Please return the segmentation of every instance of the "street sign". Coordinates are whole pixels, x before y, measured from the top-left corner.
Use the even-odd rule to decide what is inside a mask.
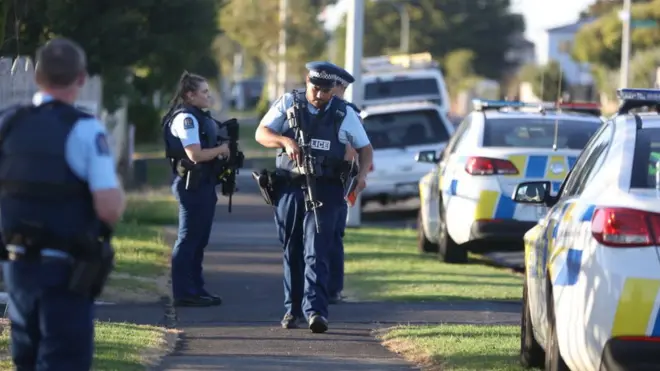
[[[632,19],[630,24],[632,28],[640,29],[653,28],[658,27],[658,23],[656,20],[650,19],[640,19],[636,20]]]

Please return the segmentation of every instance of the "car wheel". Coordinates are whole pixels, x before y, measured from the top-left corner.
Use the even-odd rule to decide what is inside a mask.
[[[440,210],[439,224],[438,249],[440,260],[447,263],[454,263],[458,264],[467,262],[468,258],[468,250],[459,245],[452,239],[447,230],[446,217],[444,210]]]
[[[546,341],[546,347],[547,351],[545,355],[545,370],[548,371],[571,371],[570,370],[564,361],[560,353],[557,336],[555,315],[554,310],[554,304],[553,295],[549,286],[548,291],[550,294],[547,311],[548,329],[548,335]]]
[[[421,208],[418,212],[417,223],[417,228],[418,250],[421,253],[438,253],[438,245],[433,243],[428,240],[424,232],[422,214]]]
[[[522,366],[526,368],[544,368],[545,352],[535,338],[533,332],[533,325],[531,319],[531,314],[528,299],[528,290],[527,279],[525,278],[523,286],[523,307],[521,313],[521,337],[520,360]]]

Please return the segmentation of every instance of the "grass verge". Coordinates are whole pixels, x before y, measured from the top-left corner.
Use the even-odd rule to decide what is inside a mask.
[[[95,350],[93,370],[100,371],[112,371],[116,370],[129,371],[144,370],[146,366],[152,365],[172,350],[176,333],[162,328],[124,323],[97,322],[95,337]],[[5,319],[0,325],[2,332],[0,336],[0,370],[13,370],[9,352],[9,326]]]
[[[480,264],[476,258],[467,264],[448,264],[440,262],[437,257],[418,254],[416,250],[416,233],[412,230],[405,230],[378,228],[363,228],[365,229],[348,230],[344,241],[346,256],[346,285],[349,297],[354,297],[365,300],[418,301],[473,300],[520,300],[522,291],[522,278],[512,273]]]
[[[117,227],[113,243],[116,253],[116,267],[100,300],[113,301],[127,301],[134,302],[155,301],[167,293],[167,277],[169,262],[170,244],[165,241],[162,234],[162,226],[176,224],[178,219],[177,204],[172,196],[157,192],[129,194],[126,212],[122,221]]]
[[[394,352],[400,354],[411,362],[423,366],[425,370],[434,371],[479,371],[483,370],[496,371],[513,371],[524,370],[519,364],[520,326],[500,325],[450,325],[444,324],[431,326],[403,326],[390,329],[379,336],[385,347]]]

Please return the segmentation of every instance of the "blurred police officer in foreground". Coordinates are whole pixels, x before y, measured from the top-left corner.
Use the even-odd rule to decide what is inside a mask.
[[[170,110],[163,120],[163,131],[166,150],[166,155],[171,161],[174,179],[171,189],[179,204],[179,221],[178,236],[172,252],[171,270],[174,304],[178,306],[210,306],[222,304],[221,297],[206,292],[202,275],[202,266],[205,248],[209,241],[217,200],[215,163],[217,159],[229,156],[228,144],[218,145],[218,127],[208,111],[212,104],[208,82],[202,76],[184,72],[180,79],[178,88],[172,101]]]
[[[332,91],[338,78],[336,66],[329,63],[321,63],[313,65],[306,77],[306,93],[297,93],[295,100],[299,102],[299,109],[289,113],[295,115],[304,132],[310,136],[311,152],[316,164],[322,171],[316,178],[316,197],[323,205],[316,209],[321,227],[319,234],[316,229],[313,211],[305,211],[304,192],[305,176],[301,176],[298,167],[303,160],[294,132],[287,121],[287,114],[294,106],[294,93],[287,93],[278,99],[263,118],[255,134],[255,139],[265,147],[282,149],[278,155],[276,176],[283,182],[278,186],[274,202],[276,223],[284,252],[284,284],[286,313],[282,321],[283,328],[295,328],[305,318],[313,333],[327,332],[329,261],[331,250],[339,248],[335,243],[337,221],[341,216],[344,193],[341,170],[345,164],[345,144],[351,144],[358,152],[364,169],[368,169],[372,161],[372,147],[356,113],[341,99],[334,98]],[[366,172],[357,175],[357,192],[365,188]]]
[[[338,220],[335,239],[338,248],[332,250],[330,258],[330,277],[328,285],[329,299],[329,304],[335,304],[340,303],[343,299],[342,295],[344,280],[344,247],[343,240],[345,231],[348,208],[348,204],[344,202],[342,206],[341,214]],[[340,67],[336,66],[339,78],[336,82],[336,86],[333,90],[333,94],[340,99],[344,99],[345,92],[348,86],[355,81],[354,77],[347,71]],[[346,151],[345,160],[353,163],[357,160],[356,156],[357,152],[352,148],[350,144],[346,144]],[[360,109],[352,103],[346,101],[346,105],[350,106],[359,116]]]
[[[86,56],[79,45],[67,39],[59,38],[52,40],[36,52],[36,82],[39,87],[31,105],[11,108],[1,113],[0,122],[0,207],[2,234],[6,243],[4,275],[9,295],[9,315],[11,322],[12,357],[17,370],[65,370],[76,371],[91,370],[94,335],[94,298],[99,292],[92,294],[79,290],[80,282],[92,278],[78,270],[96,266],[88,247],[96,248],[102,229],[108,229],[120,219],[124,209],[124,194],[116,176],[114,162],[107,140],[104,125],[92,116],[73,107],[86,78]]]

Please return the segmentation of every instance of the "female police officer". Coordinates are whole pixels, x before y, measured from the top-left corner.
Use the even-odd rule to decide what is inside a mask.
[[[276,208],[275,217],[281,242],[284,248],[284,280],[286,313],[282,321],[283,328],[295,328],[304,315],[312,332],[319,333],[327,331],[328,299],[327,289],[330,251],[337,248],[334,242],[335,230],[343,201],[343,186],[331,169],[316,179],[316,196],[322,205],[317,211],[321,227],[320,234],[316,231],[313,211],[306,211],[302,184],[296,181],[295,170],[301,163],[301,151],[296,142],[297,137],[287,124],[287,114],[294,106],[294,94],[288,93],[277,100],[264,117],[255,133],[255,139],[265,147],[283,149],[277,160],[278,171],[290,180],[280,189],[275,202]],[[341,100],[333,98],[332,89],[336,83],[337,75],[336,66],[329,63],[321,63],[308,67],[310,71],[307,77],[305,94],[295,98],[301,103],[294,111],[310,140],[311,154],[319,167],[328,168],[337,161],[344,162],[345,146],[348,142],[358,151],[361,168],[369,169],[372,159],[372,149],[367,136],[355,112]],[[358,192],[365,187],[366,172],[358,174]]]
[[[171,161],[175,176],[172,186],[172,190],[179,204],[179,225],[178,236],[173,249],[171,267],[174,304],[178,306],[204,306],[219,305],[222,301],[220,297],[209,293],[203,288],[202,266],[204,250],[208,243],[213,222],[217,197],[215,187],[217,182],[214,176],[213,166],[219,157],[229,156],[229,150],[226,144],[217,146],[217,125],[206,110],[211,104],[208,84],[203,77],[185,72],[181,78],[169,112],[163,120],[166,155]]]

